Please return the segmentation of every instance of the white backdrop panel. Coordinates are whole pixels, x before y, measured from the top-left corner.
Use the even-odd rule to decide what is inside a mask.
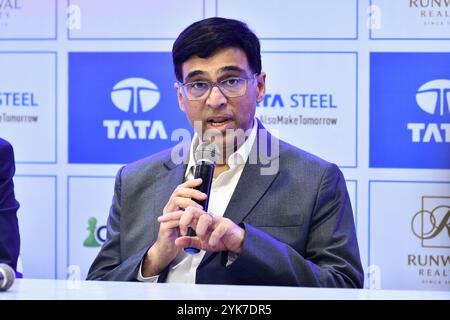
[[[448,232],[450,208],[450,183],[407,181],[372,181],[370,185],[370,209],[369,254],[370,264],[379,266],[381,285],[382,289],[401,289],[450,290],[449,258],[450,240]]]
[[[39,278],[52,279],[56,277],[56,271],[57,238],[56,227],[57,223],[56,206],[56,177],[52,176],[25,176],[19,175],[14,178],[16,198],[20,204],[20,208],[18,212],[19,228],[21,236],[21,242],[20,257],[22,264],[23,278]]]
[[[14,146],[16,162],[52,163],[56,162],[56,52],[0,52],[0,136],[10,141]]]
[[[106,224],[114,190],[114,177],[84,177],[68,176],[68,220],[69,224],[68,239],[68,266],[75,265],[79,267],[82,279],[86,278],[89,269],[106,237]]]
[[[79,39],[102,38],[106,39],[119,38],[123,39],[130,38],[176,38],[179,33],[189,24],[204,17],[204,1],[200,0],[166,0],[162,1],[130,0],[124,2],[105,0],[70,0],[70,4],[78,9],[73,13],[74,27],[69,32],[70,39]],[[79,23],[75,20],[79,19]]]
[[[303,0],[284,0],[270,1],[248,0],[244,1],[238,0],[217,0],[217,16],[229,17],[246,21],[259,37],[264,39],[283,38],[302,38],[306,39],[325,38],[344,38],[351,39],[357,38],[357,12],[358,2],[355,0],[342,0],[338,1],[332,0],[313,1]]]
[[[281,138],[291,144],[344,167],[351,167],[356,166],[356,117],[357,57],[355,53],[321,52],[271,52],[262,54],[263,68],[267,73],[267,94],[264,100],[257,109],[257,114],[265,125],[270,129],[278,129]]]
[[[397,38],[402,39],[450,39],[450,6],[448,1],[424,0],[401,1],[383,0],[371,0],[373,17],[375,21],[374,25],[378,26],[372,30],[371,35],[372,39],[393,39]]]

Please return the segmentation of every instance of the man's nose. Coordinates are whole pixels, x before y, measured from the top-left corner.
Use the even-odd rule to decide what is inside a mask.
[[[219,108],[227,104],[227,99],[226,97],[217,86],[213,86],[211,90],[210,94],[206,101],[206,104],[211,107],[215,108]]]

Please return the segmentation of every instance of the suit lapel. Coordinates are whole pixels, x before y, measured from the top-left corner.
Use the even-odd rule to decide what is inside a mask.
[[[183,182],[186,166],[187,161],[182,162],[178,163],[174,163],[171,159],[170,153],[163,162],[163,167],[154,179],[158,181],[158,185],[157,189],[153,191],[155,199],[159,200],[153,204],[153,212],[159,212],[162,214],[163,209],[169,198],[177,186]],[[158,227],[155,227],[156,237],[158,233]]]
[[[164,165],[167,170],[157,177],[158,181],[160,181],[160,188],[158,191],[158,196],[156,197],[161,200],[155,204],[155,212],[163,212],[163,209],[169,198],[177,186],[183,182],[186,169],[187,165],[182,163],[178,164],[173,163],[173,161],[169,160],[164,163]],[[170,269],[170,264],[159,274],[158,282],[164,282],[167,277],[168,273]],[[153,226],[154,241],[156,241],[158,234],[159,228],[159,224],[155,223]]]
[[[279,169],[275,174],[267,175],[261,174],[264,170],[264,166],[265,160],[263,160],[262,155],[267,156],[266,160],[275,161],[279,161],[279,150],[275,150],[271,149],[271,142],[273,138],[278,143],[278,139],[270,135],[258,121],[258,134],[251,151],[251,155],[248,159],[240,178],[223,216],[230,219],[237,224],[241,223],[250,213],[269,188],[278,175]],[[207,262],[214,252],[206,252],[200,266]],[[267,143],[265,147],[261,148],[262,142]],[[261,130],[265,130],[264,135],[260,134]],[[256,163],[252,163],[252,159],[257,159]],[[279,144],[275,147],[279,148]]]
[[[279,161],[279,140],[271,135],[262,125],[258,120],[258,128],[257,137],[252,147],[251,152],[235,190],[223,216],[232,220],[236,223],[240,223],[251,211],[268,189],[278,175],[278,170],[273,174],[264,174],[269,161]]]
[[[246,216],[250,213],[252,209],[264,195],[278,174],[272,175],[260,175],[261,164],[249,164],[247,163],[230,201],[224,214],[224,217],[226,217],[238,224],[244,220]]]
[[[178,185],[182,183],[184,179],[185,169],[186,171],[186,165],[182,164],[174,165],[173,163],[170,167],[165,164],[168,170],[160,175],[157,179],[160,183],[160,186],[157,192],[161,201],[155,205],[161,210],[157,211],[161,213],[170,196]]]

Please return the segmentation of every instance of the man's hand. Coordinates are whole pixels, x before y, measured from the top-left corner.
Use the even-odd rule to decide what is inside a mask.
[[[228,251],[240,254],[245,235],[245,231],[228,218],[219,217],[215,217],[211,214],[205,212],[196,206],[189,206],[183,211],[170,212],[159,217],[158,220],[161,223],[169,223],[178,224],[181,236],[174,241],[177,248],[193,247],[208,251],[212,251],[216,252],[223,251]],[[192,228],[196,231],[197,237],[192,237],[187,236],[188,227]]]
[[[194,188],[202,184],[202,180],[203,179],[199,178],[191,180],[187,181],[177,186],[168,201],[163,210],[163,214],[180,210],[183,210],[189,206],[193,206],[202,209],[202,206],[197,203],[192,199],[202,201],[206,199],[207,195],[195,189]]]
[[[142,266],[142,273],[144,277],[147,277],[157,275],[174,259],[180,250],[180,248],[174,244],[179,235],[179,222],[170,219],[166,221],[161,221],[157,240],[153,246],[148,251]],[[191,199],[202,200],[206,199],[206,194],[192,188],[194,188],[202,183],[202,179],[194,179],[180,184],[173,192],[163,210],[163,216],[170,213],[181,215],[184,209],[189,206],[200,208],[203,208],[193,200]]]

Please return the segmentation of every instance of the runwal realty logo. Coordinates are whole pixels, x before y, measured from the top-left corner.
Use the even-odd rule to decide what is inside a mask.
[[[410,0],[405,2],[406,5],[408,5],[410,9],[415,11],[422,21],[424,26],[429,26],[434,28],[438,27],[444,28],[450,26],[450,0]]]
[[[1,0],[0,3],[0,28],[4,28],[8,27],[14,14],[22,9],[22,7],[23,3],[22,3],[18,0]]]
[[[442,196],[422,196],[422,206],[420,210],[412,215],[411,224],[411,232],[416,238],[420,240],[422,250],[418,250],[408,253],[407,258],[408,267],[417,269],[417,275],[421,280],[422,284],[450,287],[450,257],[448,249],[450,249],[450,197]]]
[[[414,214],[411,224],[411,228],[414,235],[421,240],[422,247],[450,248],[450,205],[437,205],[437,206],[428,210],[424,208]],[[450,203],[450,197],[441,197]],[[433,198],[431,197],[423,197],[426,198]]]
[[[69,163],[110,163],[121,164],[131,162],[175,145],[179,141],[172,141],[172,134],[176,129],[185,128],[192,132],[185,115],[179,108],[176,92],[173,86],[175,79],[173,71],[171,52],[70,52],[69,60]]]
[[[371,53],[370,119],[370,167],[408,168],[450,169],[450,53]]]

